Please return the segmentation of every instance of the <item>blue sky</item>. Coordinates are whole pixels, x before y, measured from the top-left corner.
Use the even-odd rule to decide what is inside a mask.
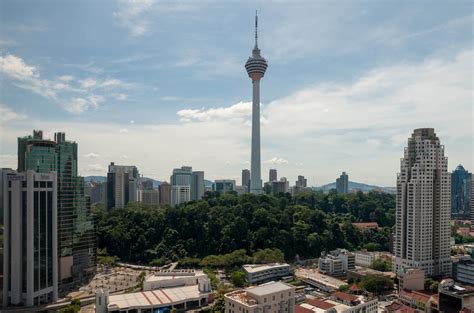
[[[352,180],[388,186],[394,185],[404,146],[414,127],[434,127],[446,148],[450,169],[462,162],[468,170],[474,170],[473,143],[473,3],[468,1],[172,1],[6,1],[0,3],[0,114],[0,165],[16,167],[16,137],[30,133],[33,128],[43,129],[50,138],[54,131],[65,131],[69,139],[78,141],[80,150],[80,171],[82,175],[104,175],[109,162],[137,165],[144,175],[167,180],[172,168],[186,164],[205,171],[208,179],[234,178],[240,181],[240,170],[250,166],[250,115],[251,85],[243,66],[253,47],[253,22],[255,9],[259,10],[259,46],[270,64],[262,84],[262,176],[266,180],[268,168],[273,167],[293,182],[299,174],[306,175],[310,184],[318,185],[332,181],[345,169]]]

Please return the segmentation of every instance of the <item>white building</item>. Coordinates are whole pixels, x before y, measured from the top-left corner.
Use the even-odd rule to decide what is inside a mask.
[[[109,295],[108,291],[100,289],[96,291],[96,296],[95,313],[143,313],[158,312],[161,310],[169,310],[174,307],[178,312],[184,312],[188,310],[197,309],[210,303],[213,299],[209,280],[202,279],[197,284],[175,287],[150,290],[132,293]]]
[[[369,251],[356,251],[355,253],[354,251],[355,259],[355,265],[357,266],[366,267],[370,267],[371,264],[377,259],[381,257],[379,252],[373,251],[375,252]]]
[[[393,271],[398,273],[401,268],[422,268],[428,276],[441,275],[451,275],[450,244],[451,182],[451,175],[447,172],[448,161],[444,154],[444,147],[432,128],[423,128],[415,129],[405,149],[404,156],[401,160],[400,172],[397,176],[396,216],[396,225],[394,245],[394,254]]]
[[[289,264],[283,263],[285,264],[276,263],[272,264],[249,264],[243,265],[243,269],[245,273],[247,282],[250,284],[256,284],[273,280],[276,280],[282,277],[291,275],[291,272]]]
[[[344,249],[336,249],[327,254],[324,252],[322,252],[318,265],[319,265],[319,272],[323,274],[327,274],[333,276],[343,276],[348,270],[355,269],[355,254]]]
[[[173,185],[171,189],[171,205],[177,205],[191,201],[191,186],[189,185]]]
[[[209,280],[207,275],[202,271],[197,271],[189,269],[181,270],[175,270],[171,271],[167,270],[163,270],[150,275],[145,278],[143,286],[143,290],[152,290],[162,288],[166,288],[184,286],[198,285],[200,281],[208,282]]]
[[[184,187],[185,186],[189,187],[189,197],[186,196],[182,198],[183,202],[178,202],[174,205],[194,200],[200,200],[203,196],[205,192],[204,171],[193,171],[191,166],[182,166],[181,168],[177,168],[173,169],[172,175],[170,177],[170,183],[173,187],[176,186]],[[176,194],[176,199],[180,198],[178,194]]]
[[[5,182],[2,187],[4,215],[4,232],[3,293],[4,305],[19,305],[30,306],[43,304],[56,301],[58,297],[58,257],[57,252],[58,248],[57,227],[57,178],[55,172],[47,173],[37,173],[32,170],[21,173],[4,172],[2,180]]]
[[[295,287],[281,282],[272,282],[255,287],[252,287],[227,293],[225,296],[225,313],[252,313],[256,312],[275,313],[285,312],[293,313],[295,308]]]

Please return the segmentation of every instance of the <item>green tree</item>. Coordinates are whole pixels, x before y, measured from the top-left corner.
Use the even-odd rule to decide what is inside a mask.
[[[245,273],[242,271],[238,270],[231,273],[231,280],[232,284],[236,287],[242,287],[244,286],[246,281],[245,277]]]
[[[158,207],[148,206],[141,203],[130,203],[126,208],[107,212],[102,207],[94,207],[93,211],[95,218],[99,252],[98,258],[100,263],[112,265],[119,259],[125,262],[162,265],[174,261],[181,261],[181,267],[193,267],[232,268],[251,261],[261,263],[291,261],[297,254],[302,258],[318,257],[322,249],[327,251],[343,247],[352,249],[385,250],[389,249],[390,228],[394,223],[394,196],[378,192],[362,193],[342,195],[333,193],[311,192],[299,194],[294,197],[287,193],[275,196],[247,194],[239,196],[231,193],[223,194],[208,192],[203,199],[172,207]],[[352,222],[367,222],[375,219],[382,229],[369,230],[361,232],[352,226]]]
[[[384,272],[387,271],[391,271],[391,266],[392,268],[391,262],[388,262],[386,261],[382,258],[377,258],[371,263],[370,268],[372,268],[372,269]]]
[[[393,280],[385,276],[371,275],[366,275],[368,276],[363,277],[359,285],[361,288],[369,292],[371,292],[377,294],[387,291],[392,291],[393,289],[394,284]]]

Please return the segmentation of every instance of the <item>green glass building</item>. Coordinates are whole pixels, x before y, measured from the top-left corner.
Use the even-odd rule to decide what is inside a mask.
[[[75,286],[88,280],[95,274],[96,264],[96,242],[94,224],[90,209],[90,203],[84,195],[84,179],[78,175],[78,148],[76,142],[66,141],[65,133],[55,133],[54,141],[43,139],[42,131],[34,131],[32,136],[18,138],[18,171],[34,170],[38,172],[45,172],[56,171],[58,183],[57,201],[58,219],[59,288],[61,293],[69,290]]]

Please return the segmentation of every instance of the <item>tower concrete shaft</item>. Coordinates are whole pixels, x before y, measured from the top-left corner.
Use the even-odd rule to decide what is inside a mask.
[[[255,45],[252,51],[252,55],[246,62],[245,67],[249,76],[252,80],[253,87],[252,114],[252,134],[251,157],[251,170],[250,193],[262,193],[261,164],[260,137],[260,80],[264,75],[268,65],[265,59],[260,54],[260,50],[258,47],[257,34],[258,19],[256,15],[255,20]]]

